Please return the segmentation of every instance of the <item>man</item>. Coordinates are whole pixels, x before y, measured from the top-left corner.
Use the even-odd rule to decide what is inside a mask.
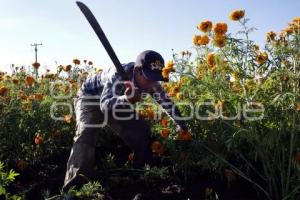
[[[71,152],[67,165],[67,170],[63,189],[68,190],[71,186],[80,185],[87,182],[91,174],[94,163],[96,140],[95,128],[103,127],[103,124],[109,127],[123,139],[134,152],[134,159],[133,161],[134,167],[142,167],[146,164],[152,164],[152,153],[150,147],[151,130],[149,124],[143,119],[137,117],[132,105],[141,100],[142,93],[150,94],[162,107],[171,118],[177,125],[178,130],[187,130],[187,126],[183,120],[176,119],[176,116],[180,117],[180,113],[176,107],[168,97],[158,81],[167,81],[162,75],[162,69],[164,66],[164,60],[160,54],[152,50],[148,50],[141,53],[137,58],[136,62],[123,65],[125,72],[129,75],[130,82],[123,82],[121,77],[114,67],[105,70],[87,79],[83,84],[74,102],[76,114],[77,128],[73,146]]]

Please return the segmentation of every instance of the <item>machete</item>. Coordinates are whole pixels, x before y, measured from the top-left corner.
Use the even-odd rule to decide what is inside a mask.
[[[123,80],[129,80],[128,76],[126,73],[119,60],[110,44],[105,34],[99,24],[97,20],[89,8],[83,3],[79,1],[76,1],[76,3],[87,20],[92,27],[94,31],[98,37],[102,44],[106,50],[116,68],[118,73],[120,74]]]

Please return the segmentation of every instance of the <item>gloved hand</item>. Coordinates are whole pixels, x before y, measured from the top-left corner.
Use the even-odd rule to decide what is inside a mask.
[[[133,83],[131,81],[127,81],[124,83],[126,88],[124,94],[126,97],[128,101],[129,102],[133,104],[134,104],[139,101],[141,100],[141,92],[139,88],[135,87]]]

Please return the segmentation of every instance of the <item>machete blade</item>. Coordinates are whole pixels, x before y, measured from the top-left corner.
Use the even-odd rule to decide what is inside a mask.
[[[128,80],[128,76],[125,71],[116,55],[107,38],[105,34],[99,24],[97,20],[89,8],[83,3],[79,1],[76,2],[76,3],[87,20],[92,27],[94,31],[98,37],[102,44],[106,50],[116,68],[118,73],[120,74],[123,80]]]

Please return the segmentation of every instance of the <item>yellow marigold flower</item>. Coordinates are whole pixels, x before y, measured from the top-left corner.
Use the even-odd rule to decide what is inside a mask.
[[[40,63],[36,62],[35,62],[31,65],[36,69],[38,69],[40,67]]]
[[[200,35],[194,35],[193,40],[193,42],[195,46],[199,46],[200,45],[201,37]]]
[[[166,64],[165,67],[168,68],[172,69],[173,70],[174,63],[173,60],[169,60]]]
[[[214,40],[214,45],[220,48],[224,47],[226,43],[225,44],[226,38],[224,34],[219,35],[221,34],[216,34],[215,36],[214,34],[213,42]]]
[[[294,18],[292,22],[296,24],[299,24],[300,26],[300,17],[295,17],[297,18]]]
[[[78,59],[74,59],[73,62],[75,65],[79,65],[80,64],[80,60]]]
[[[251,80],[247,80],[246,83],[246,87],[248,90],[252,90],[254,88],[255,84],[254,80],[250,79]]]
[[[215,54],[211,52],[211,54],[210,52],[207,56],[207,62],[209,66],[214,66],[215,64]]]
[[[199,30],[206,33],[206,32],[210,32],[212,28],[212,22],[208,20],[201,22],[197,27]]]
[[[22,102],[21,108],[24,110],[31,110],[32,109],[32,105],[31,101],[24,101],[26,102]]]
[[[263,51],[259,52],[258,57],[257,55],[256,61],[259,65],[264,64],[268,59],[268,54],[265,52],[261,52]]]
[[[0,96],[5,96],[9,90],[9,89],[3,86],[0,88]]]
[[[213,30],[216,35],[224,35],[227,31],[228,28],[226,23],[218,23],[214,25]]]
[[[221,108],[222,110],[224,106],[224,101],[220,100],[219,99],[215,105],[215,111],[220,112]]]
[[[234,10],[236,11],[232,11],[229,16],[230,19],[234,21],[237,21],[244,17],[245,13],[245,11],[243,10]]]
[[[273,41],[275,40],[276,34],[275,32],[271,31],[267,33],[267,40],[268,42]]]
[[[171,69],[169,68],[163,68],[162,71],[162,76],[165,78],[169,78],[169,73],[170,75]]]
[[[199,40],[200,45],[207,45],[208,44],[210,40],[208,36],[206,35],[205,35],[201,37],[200,42]]]
[[[34,84],[35,80],[32,76],[27,76],[25,79],[25,85],[30,86],[32,86]]]

